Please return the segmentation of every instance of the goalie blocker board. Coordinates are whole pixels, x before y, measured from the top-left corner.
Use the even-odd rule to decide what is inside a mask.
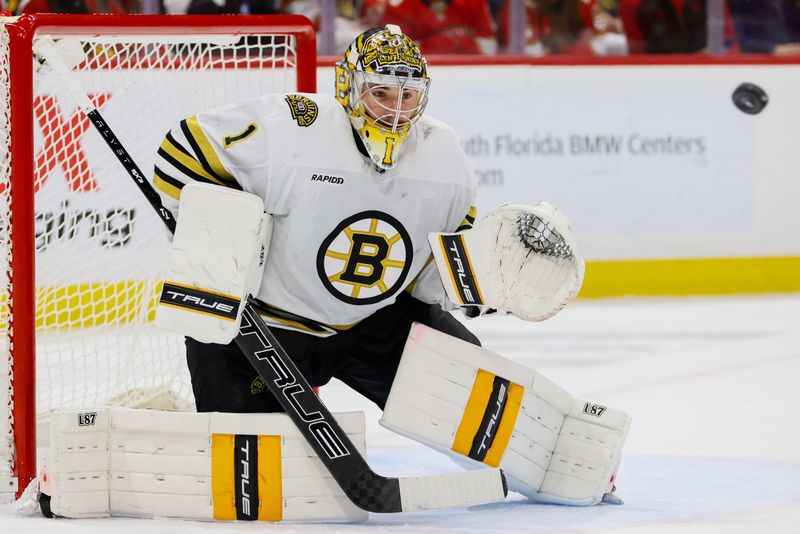
[[[258,196],[231,188],[202,183],[192,183],[182,187],[180,201],[180,215],[173,238],[162,289],[156,312],[155,324],[160,328],[191,337],[203,343],[228,344],[236,337],[241,321],[241,314],[248,296],[257,293],[261,283],[272,230],[272,217],[264,212],[264,201]]]
[[[115,408],[94,410],[55,412],[49,419],[50,440],[40,478],[40,491],[50,497],[50,511],[56,516],[78,518],[118,516],[131,517],[168,517],[199,520],[248,520],[275,521],[330,520],[365,521],[369,515],[350,501],[286,414],[261,414],[187,413]],[[336,418],[360,453],[365,454],[364,416],[362,412],[336,413]]]
[[[605,500],[612,502],[619,501],[611,493],[624,442],[630,426],[630,416],[620,411],[573,396],[536,371],[486,350],[420,324],[412,327],[380,424],[385,427],[473,465],[499,467],[505,472],[510,488],[540,502],[574,505],[592,505]]]

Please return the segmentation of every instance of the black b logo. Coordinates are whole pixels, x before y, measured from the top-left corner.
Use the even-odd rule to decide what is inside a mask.
[[[413,250],[410,237],[400,222],[388,214],[377,211],[365,211],[352,216],[341,222],[325,239],[319,249],[317,257],[317,272],[327,290],[337,298],[345,302],[358,305],[371,304],[390,297],[402,287],[410,269],[413,257]]]

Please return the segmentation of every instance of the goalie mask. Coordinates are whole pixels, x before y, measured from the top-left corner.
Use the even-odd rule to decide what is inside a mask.
[[[388,25],[384,28],[374,28],[359,35],[346,51],[343,60],[336,64],[336,98],[344,107],[370,158],[379,169],[388,170],[395,166],[413,124],[422,114],[427,103],[430,80],[427,75],[427,64],[418,47],[396,25]]]

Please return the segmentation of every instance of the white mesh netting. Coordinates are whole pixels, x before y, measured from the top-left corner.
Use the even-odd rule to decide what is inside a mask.
[[[157,277],[168,247],[168,236],[161,221],[77,106],[61,78],[42,59],[34,57],[33,109],[34,162],[31,170],[35,191],[36,305],[37,414],[64,407],[89,407],[102,403],[145,406],[190,405],[192,397],[185,365],[182,339],[151,327]],[[297,80],[294,38],[288,36],[117,35],[98,37],[70,36],[56,45],[76,82],[100,111],[147,177],[152,175],[154,156],[166,132],[179,119],[219,105],[268,93],[296,90]],[[3,272],[0,350],[0,416],[3,423],[0,456],[0,479],[11,455],[7,377],[14,358],[8,346],[8,326],[14,318],[8,313],[9,197],[12,182],[9,169],[9,115],[7,104],[0,116],[0,241]],[[9,51],[7,39],[0,39],[0,97],[8,103],[8,54],[32,51]]]

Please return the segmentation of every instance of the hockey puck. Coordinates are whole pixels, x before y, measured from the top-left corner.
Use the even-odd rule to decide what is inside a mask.
[[[732,99],[735,106],[741,111],[747,114],[754,115],[758,114],[765,108],[769,101],[768,96],[764,90],[755,84],[749,83],[743,83],[735,89],[732,95]]]

